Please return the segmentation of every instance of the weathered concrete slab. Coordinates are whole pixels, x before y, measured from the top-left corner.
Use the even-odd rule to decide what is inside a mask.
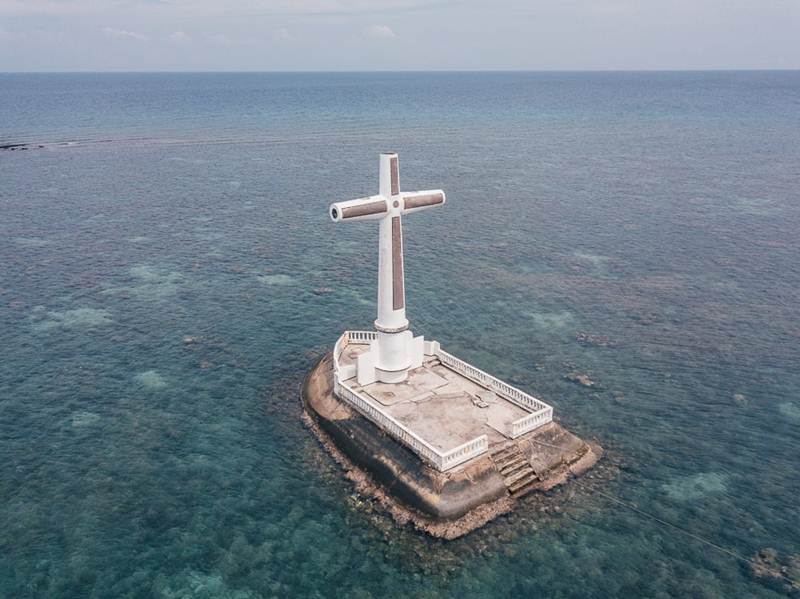
[[[448,384],[447,380],[424,366],[419,368],[409,371],[407,381],[400,383],[389,383],[376,382],[360,388],[384,406],[391,406],[399,403],[412,401],[420,397],[430,393],[443,386]]]
[[[376,382],[362,387],[355,384],[355,379],[350,379],[355,389],[368,395],[381,404],[387,413],[404,424],[413,432],[441,451],[447,451],[484,434],[489,438],[490,444],[504,440],[512,422],[527,415],[527,411],[471,380],[439,363],[438,359],[428,359],[421,367],[410,371],[406,382],[390,384]],[[340,364],[355,363],[358,355],[369,346],[362,344],[349,344],[343,351]]]
[[[474,406],[470,398],[463,394],[456,398],[442,398],[435,394],[422,403],[408,402],[393,406],[390,412],[392,416],[441,451],[452,449],[485,433],[486,418],[485,411]]]

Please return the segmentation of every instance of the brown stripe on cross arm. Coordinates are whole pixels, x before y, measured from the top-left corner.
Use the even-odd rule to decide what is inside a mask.
[[[398,158],[399,157],[395,156],[390,159],[390,167],[391,189],[391,195],[399,195],[399,173]]]
[[[402,236],[401,221],[399,216],[392,217],[392,254],[393,310],[404,309],[404,284],[403,267]]]
[[[380,200],[373,202],[342,208],[342,217],[343,219],[376,214],[387,212],[386,201]]]
[[[432,194],[429,194],[413,196],[405,196],[404,208],[409,209],[440,204],[444,202],[444,197],[442,193],[436,193]]]

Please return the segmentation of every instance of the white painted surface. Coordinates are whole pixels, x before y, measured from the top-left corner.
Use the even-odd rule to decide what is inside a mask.
[[[359,356],[357,368],[357,377],[360,385],[376,381],[395,383],[404,381],[410,368],[419,367],[426,351],[423,337],[414,337],[407,329],[409,325],[406,315],[404,274],[399,275],[402,290],[399,307],[395,310],[396,299],[393,252],[393,219],[397,218],[402,230],[402,215],[442,205],[447,201],[443,190],[430,190],[414,192],[399,192],[399,165],[397,169],[398,180],[393,194],[392,183],[392,161],[398,161],[397,153],[385,153],[380,155],[379,168],[379,194],[359,199],[333,203],[329,208],[329,214],[334,222],[354,220],[379,220],[379,253],[377,318],[374,325],[379,332],[376,343],[372,344],[368,355]],[[406,198],[410,202],[419,198],[441,194],[441,203],[406,208]],[[378,209],[385,205],[385,211],[349,216],[353,211]],[[401,233],[400,266],[402,266],[402,237]]]

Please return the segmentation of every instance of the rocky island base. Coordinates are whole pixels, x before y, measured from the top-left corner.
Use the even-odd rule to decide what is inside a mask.
[[[302,387],[303,420],[355,484],[359,493],[371,497],[401,525],[411,524],[417,529],[439,538],[454,539],[470,532],[514,508],[521,497],[533,492],[547,490],[585,472],[595,464],[602,454],[600,445],[583,441],[555,422],[551,422],[519,437],[490,444],[489,451],[445,472],[440,471],[427,464],[417,455],[333,394],[333,361],[330,353],[324,356],[309,373]]]

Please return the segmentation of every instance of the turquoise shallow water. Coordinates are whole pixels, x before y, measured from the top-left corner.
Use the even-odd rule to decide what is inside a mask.
[[[781,582],[755,577],[745,563],[613,502],[619,499],[746,557],[770,546],[784,564],[800,553],[798,443],[800,439],[800,275],[797,231],[800,224],[800,73],[613,74],[0,75],[0,143],[30,142],[30,151],[0,151],[0,597],[490,597],[780,597],[792,592]],[[407,300],[412,327],[464,358],[553,403],[562,423],[608,448],[608,458],[594,478],[524,507],[465,539],[443,544],[397,528],[358,499],[299,421],[298,388],[304,374],[344,328],[367,328],[374,318],[377,229],[370,224],[332,225],[326,215],[328,202],[376,192],[378,154],[382,149],[399,151],[404,189],[444,187],[448,205],[406,219]],[[591,391],[563,379],[572,370],[588,373],[601,387]]]

